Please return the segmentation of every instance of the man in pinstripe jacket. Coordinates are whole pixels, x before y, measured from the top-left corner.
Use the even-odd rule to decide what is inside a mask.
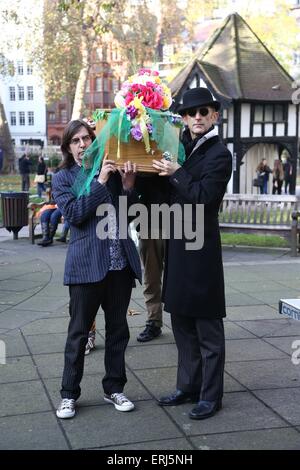
[[[136,170],[129,161],[122,172],[118,171],[113,161],[104,159],[99,176],[92,181],[89,194],[78,197],[74,194],[72,188],[80,170],[84,152],[95,138],[93,131],[85,121],[75,120],[69,123],[64,131],[61,148],[64,157],[61,170],[53,177],[53,192],[56,203],[71,226],[71,234],[65,266],[64,284],[69,285],[70,301],[70,320],[65,350],[65,360],[61,392],[62,401],[56,413],[59,418],[70,418],[74,416],[76,401],[80,395],[80,383],[83,376],[85,348],[89,331],[100,306],[104,309],[106,335],[105,342],[105,375],[102,381],[104,392],[104,400],[112,404],[120,411],[131,411],[134,407],[133,403],[124,395],[123,390],[126,382],[125,353],[129,338],[129,331],[127,323],[127,311],[134,278],[141,280],[141,271],[139,257],[132,239],[119,239],[117,222],[116,218],[116,239],[98,238],[96,231],[97,225],[101,218],[95,214],[99,205],[110,203],[117,209],[118,195],[127,195],[128,204],[138,202],[134,188]]]

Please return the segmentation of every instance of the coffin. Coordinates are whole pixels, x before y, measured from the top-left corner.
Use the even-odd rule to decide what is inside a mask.
[[[116,161],[119,167],[123,167],[124,163],[130,160],[131,162],[136,164],[138,172],[156,173],[159,171],[152,167],[152,159],[162,159],[162,152],[158,149],[155,141],[150,140],[151,151],[147,154],[144,142],[135,140],[131,136],[128,143],[118,141],[116,137],[112,136],[107,143],[105,149],[105,153],[107,153],[109,159]],[[96,134],[98,135],[106,123],[108,119],[101,119],[96,122]],[[177,157],[173,157],[171,161],[177,161]],[[179,129],[175,128],[177,133],[179,138]],[[118,149],[119,151],[119,159],[118,156]]]

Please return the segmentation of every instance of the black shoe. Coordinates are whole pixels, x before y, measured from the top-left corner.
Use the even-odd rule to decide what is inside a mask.
[[[162,332],[161,327],[156,326],[154,321],[148,321],[144,330],[144,331],[137,336],[137,341],[142,342],[147,342],[152,340],[161,335]]]
[[[222,408],[222,401],[210,401],[200,400],[195,408],[194,408],[190,411],[189,416],[192,420],[193,419],[199,420],[208,418],[212,416],[218,411]]]
[[[177,391],[173,393],[168,396],[162,397],[158,400],[158,404],[161,406],[175,406],[183,404],[188,402],[197,403],[197,402],[199,398],[199,393],[193,393],[183,392],[179,390],[175,390]]]

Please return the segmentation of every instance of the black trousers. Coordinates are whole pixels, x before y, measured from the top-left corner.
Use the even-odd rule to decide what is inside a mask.
[[[69,285],[70,299],[70,320],[65,350],[65,361],[62,382],[61,397],[78,399],[81,391],[80,386],[84,368],[85,349],[90,329],[100,306],[103,308],[105,317],[105,375],[102,381],[104,392],[109,394],[122,392],[127,381],[125,365],[125,352],[129,339],[129,330],[127,322],[127,312],[133,284],[133,276],[131,268],[127,267],[120,271],[109,271],[102,281],[95,283],[75,285]]]
[[[223,393],[223,382],[225,358],[225,343],[223,319],[203,319],[171,314],[171,318],[173,331],[178,351],[177,389],[186,392],[199,393],[199,400],[217,401],[222,399]]]

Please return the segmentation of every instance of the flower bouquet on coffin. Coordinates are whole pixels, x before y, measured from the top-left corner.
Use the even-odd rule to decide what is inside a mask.
[[[182,126],[181,116],[173,114],[169,111],[172,101],[170,89],[162,82],[158,72],[143,68],[124,82],[120,90],[115,97],[116,108],[109,110],[97,109],[91,117],[96,124],[96,131],[97,137],[85,152],[81,179],[77,181],[75,192],[80,195],[88,192],[91,181],[101,165],[102,160],[105,154],[109,154],[109,159],[115,160],[118,166],[122,168],[125,162],[129,160],[137,165],[137,172],[158,172],[152,166],[152,159],[166,158],[183,164],[185,155],[183,146],[179,139],[179,133]]]
[[[137,164],[138,171],[157,172],[152,166],[152,158],[160,158],[164,152],[175,161],[183,159],[184,151],[179,142],[179,129],[182,124],[181,116],[175,115],[168,111],[172,103],[171,90],[162,82],[158,72],[143,68],[136,74],[130,77],[123,84],[120,91],[116,94],[115,101],[116,108],[107,113],[97,109],[93,116],[96,123],[96,131],[101,139],[109,133],[110,137],[106,146],[106,151],[111,159],[115,160],[120,165],[129,160]]]

